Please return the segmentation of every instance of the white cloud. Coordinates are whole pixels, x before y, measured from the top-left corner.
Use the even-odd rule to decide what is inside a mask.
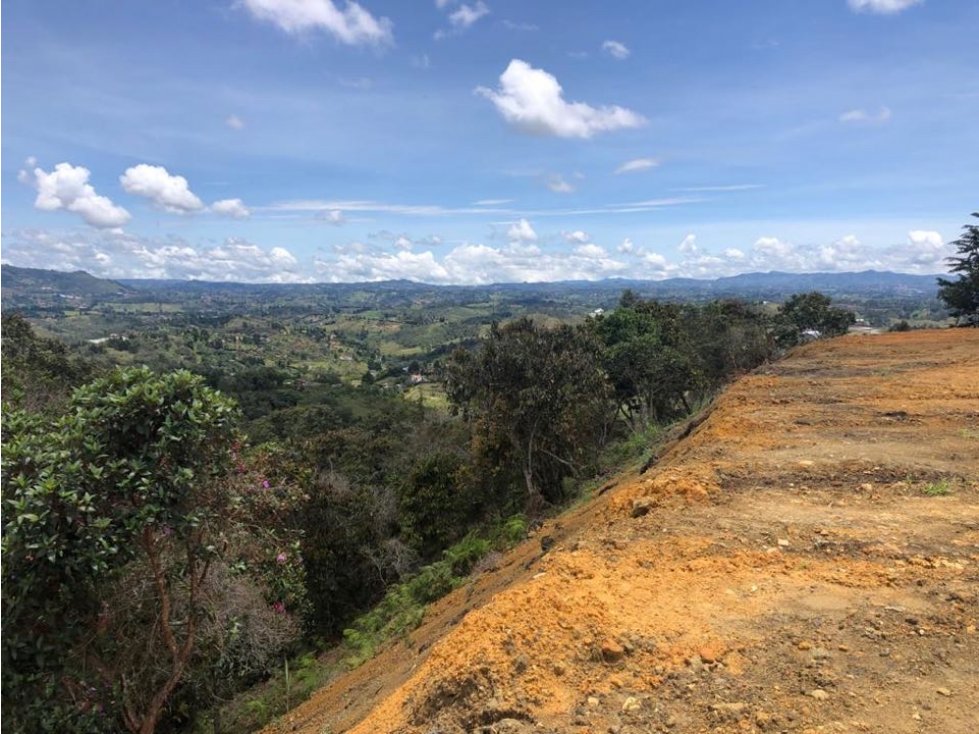
[[[782,241],[776,237],[768,236],[764,236],[757,239],[754,245],[754,250],[762,255],[766,255],[784,258],[792,252],[792,245]]]
[[[437,262],[432,252],[428,251],[419,253],[403,250],[396,253],[382,253],[378,254],[364,253],[342,255],[334,261],[320,259],[315,261],[315,267],[320,276],[331,282],[356,282],[406,279],[416,281],[440,283],[451,282],[449,272]]]
[[[636,251],[636,247],[631,239],[627,237],[623,239],[622,243],[617,247],[617,252],[625,254],[630,254]]]
[[[667,197],[636,202],[603,204],[588,208],[559,208],[537,209],[474,206],[462,207],[452,207],[435,204],[410,204],[361,200],[294,200],[278,202],[261,208],[266,211],[279,212],[311,212],[323,217],[326,211],[337,210],[345,212],[375,212],[406,216],[437,217],[453,215],[509,215],[513,217],[565,217],[581,215],[604,215],[613,216],[654,210],[703,201],[697,197]],[[569,193],[575,190],[574,186],[556,174],[544,180],[545,184],[553,191],[560,193]]]
[[[627,161],[622,164],[615,170],[615,174],[619,174],[636,172],[650,169],[659,166],[659,161],[653,158],[638,158]]]
[[[468,28],[482,18],[489,14],[490,11],[486,4],[479,0],[472,5],[462,4],[448,16],[449,21],[452,26],[457,28],[464,29]]]
[[[324,209],[317,214],[317,218],[327,222],[335,226],[340,226],[346,223],[346,219],[342,210],[338,209]]]
[[[277,265],[286,267],[296,265],[298,261],[287,249],[276,246],[271,249],[269,253],[270,259]]]
[[[868,12],[878,14],[892,14],[900,12],[924,1],[922,0],[848,0],[849,7],[856,12]]]
[[[821,269],[836,270],[851,270],[865,263],[867,255],[858,238],[851,234],[843,237],[830,244],[821,245],[815,252],[814,264]]]
[[[575,191],[575,186],[567,181],[560,174],[552,174],[547,181],[547,186],[552,192],[559,193],[571,193]]]
[[[162,278],[206,280],[230,282],[306,282],[311,278],[299,265],[298,259],[283,246],[266,249],[242,239],[230,238],[215,246],[199,247],[175,237],[152,239],[118,231],[55,233],[33,230],[13,232],[5,241],[5,257],[19,265],[67,270],[83,269],[97,276],[112,278]]]
[[[570,243],[574,243],[583,244],[589,242],[590,236],[585,232],[581,230],[572,231],[563,233],[563,236],[566,241]]]
[[[62,209],[78,214],[88,224],[95,227],[105,229],[120,227],[129,221],[131,216],[123,207],[115,205],[109,198],[97,194],[93,186],[89,183],[90,171],[86,168],[65,162],[56,165],[53,171],[49,173],[39,168],[34,168],[32,175],[25,172],[17,177],[23,182],[33,185],[37,191],[35,207],[42,210],[51,211]]]
[[[623,60],[629,57],[631,52],[625,45],[618,41],[612,40],[606,40],[602,45],[602,51],[619,60]]]
[[[542,69],[536,69],[520,59],[513,59],[500,77],[500,88],[496,90],[480,87],[476,89],[476,93],[489,99],[507,122],[528,133],[572,138],[589,138],[598,133],[638,127],[645,123],[645,119],[637,113],[619,106],[604,106],[596,108],[581,102],[567,102],[563,97],[563,90],[555,77]]]
[[[698,253],[699,249],[696,243],[696,236],[691,233],[685,236],[678,246],[678,250],[682,253],[690,255]]]
[[[332,0],[240,0],[239,5],[245,7],[255,19],[272,23],[288,34],[299,34],[316,30],[325,31],[341,42],[350,45],[384,45],[393,41],[391,20],[382,17],[378,19],[356,2],[348,2],[341,11]]]
[[[731,260],[740,261],[745,259],[745,254],[742,250],[735,248],[728,248],[724,250],[724,256]]]
[[[448,14],[450,29],[440,29],[434,34],[434,38],[438,40],[464,32],[482,18],[491,13],[489,7],[482,0],[478,0],[471,4],[461,4]],[[455,4],[454,2],[444,2],[440,4],[435,3],[440,10]]]
[[[210,210],[215,213],[226,216],[238,219],[246,218],[250,216],[250,211],[244,204],[240,198],[233,198],[216,201],[211,205]]]
[[[503,205],[509,203],[513,201],[512,199],[481,199],[473,202],[474,206],[478,206],[482,207],[487,206],[498,206]]]
[[[230,114],[225,120],[225,125],[230,128],[236,130],[240,130],[245,128],[245,123],[239,116],[235,114]]]
[[[413,247],[413,243],[411,239],[404,235],[400,235],[395,239],[393,244],[397,248],[401,250],[409,250]]]
[[[538,236],[526,219],[522,219],[510,226],[507,233],[508,239],[512,241],[521,242],[533,242],[537,240]]]
[[[140,164],[126,170],[119,178],[125,192],[150,199],[157,206],[172,213],[185,214],[202,210],[204,206],[201,200],[190,191],[187,180],[182,176],[170,174],[165,167]]]
[[[661,254],[653,252],[645,255],[643,259],[644,263],[654,271],[659,272],[666,272],[669,268],[669,264],[666,258]]]
[[[908,245],[910,250],[909,254],[913,263],[921,265],[936,265],[942,261],[946,255],[943,237],[937,231],[918,230],[908,231]]]
[[[600,246],[593,243],[588,243],[577,246],[574,251],[576,254],[583,257],[592,259],[601,258],[606,258],[608,254],[605,249]]]
[[[879,125],[887,123],[892,118],[892,112],[888,107],[884,106],[874,113],[863,109],[856,109],[850,110],[841,114],[838,118],[841,123]]]

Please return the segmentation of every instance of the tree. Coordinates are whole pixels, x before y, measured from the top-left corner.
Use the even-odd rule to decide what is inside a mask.
[[[782,346],[791,346],[800,342],[805,331],[817,332],[820,337],[830,337],[845,334],[855,321],[855,316],[851,311],[831,306],[831,298],[819,292],[792,295],[782,306],[777,321],[777,339]]]
[[[947,258],[952,273],[960,273],[958,280],[939,279],[939,298],[944,301],[951,315],[963,325],[979,326],[979,225],[965,225],[963,235],[954,243],[960,256]],[[971,216],[979,218],[979,212],[974,212]]]
[[[5,407],[16,407],[35,412],[56,412],[65,406],[72,387],[80,385],[94,376],[96,371],[94,365],[76,356],[72,356],[65,344],[57,340],[37,336],[26,319],[16,313],[4,313],[2,319],[2,356],[4,367],[2,374],[2,390]]]
[[[447,388],[450,399],[471,423],[473,459],[490,473],[500,471],[523,478],[526,507],[533,511],[563,497],[562,479],[580,474],[605,439],[610,390],[600,363],[600,343],[584,330],[566,325],[551,329],[539,326],[526,317],[502,326],[494,323],[489,335],[475,352],[456,350],[446,368]]]
[[[4,411],[2,477],[3,517],[3,706],[15,732],[103,730],[114,718],[131,732],[153,734],[167,704],[191,666],[206,613],[205,592],[211,566],[220,557],[230,498],[221,481],[231,461],[234,405],[186,370],[160,377],[142,368],[122,370],[75,390],[65,415],[53,424],[19,410]]]
[[[593,323],[595,330],[604,343],[603,362],[613,388],[619,410],[633,429],[641,429],[656,421],[662,421],[690,410],[687,394],[700,386],[701,378],[697,355],[693,354],[680,326],[681,310],[675,305],[627,298],[630,292],[623,293],[622,303],[628,303]]]

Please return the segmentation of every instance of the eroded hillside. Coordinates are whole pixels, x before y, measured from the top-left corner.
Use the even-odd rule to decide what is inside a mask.
[[[617,486],[549,524],[498,564],[432,608],[421,629],[321,691],[269,731],[448,734],[459,732],[936,732],[973,734],[979,723],[979,330],[957,330],[846,338],[802,347],[787,359],[740,380],[719,399],[707,419],[667,451],[646,475],[622,477]]]

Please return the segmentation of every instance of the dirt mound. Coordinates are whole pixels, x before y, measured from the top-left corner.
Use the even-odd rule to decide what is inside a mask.
[[[447,734],[481,732],[929,732],[976,732],[979,692],[979,331],[955,330],[838,339],[801,348],[786,360],[745,377],[719,398],[708,417],[672,446],[645,475],[624,477],[617,487],[541,529],[557,542],[544,554],[538,537],[515,549],[500,566],[435,605],[418,631],[316,694],[269,731]]]

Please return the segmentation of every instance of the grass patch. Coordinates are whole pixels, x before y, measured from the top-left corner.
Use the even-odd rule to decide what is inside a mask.
[[[626,437],[607,446],[602,453],[599,459],[599,469],[602,474],[611,471],[620,471],[627,468],[634,468],[645,462],[651,451],[661,441],[664,431],[664,426],[653,424],[645,428],[634,432]]]
[[[311,651],[288,660],[268,681],[250,689],[243,695],[239,695],[220,708],[221,731],[225,734],[240,734],[257,731],[308,698],[317,690],[327,683],[339,669],[336,664],[319,658]],[[210,734],[215,730],[213,717],[202,712],[197,716],[192,730],[193,734]]]
[[[922,487],[922,493],[930,497],[946,496],[951,494],[951,486],[948,480],[942,480],[940,481],[932,482]]]
[[[355,620],[349,628],[344,630],[344,643],[351,653],[344,661],[353,668],[373,657],[379,646],[391,639],[405,636],[421,624],[426,606],[444,596],[463,583],[475,564],[493,548],[491,541],[472,533],[445,551],[441,560],[421,568],[415,576],[390,588],[381,602],[369,612]]]

